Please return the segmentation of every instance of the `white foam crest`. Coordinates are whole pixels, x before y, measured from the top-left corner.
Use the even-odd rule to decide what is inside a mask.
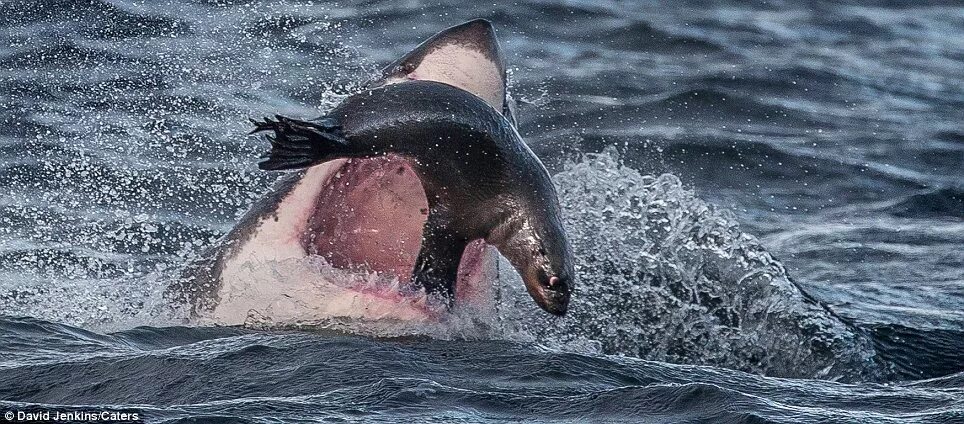
[[[166,283],[154,277],[99,279],[95,278],[47,279],[39,277],[27,278],[19,276],[16,284],[8,282],[0,283],[0,309],[8,316],[28,316],[102,332],[118,331],[139,326],[161,326],[174,325],[180,322],[161,295]]]
[[[518,284],[504,286],[502,320],[517,333],[528,334],[541,343],[565,349],[600,349],[604,352],[670,362],[722,366],[770,375],[817,377],[848,377],[874,375],[878,370],[871,360],[874,351],[866,338],[801,292],[788,277],[782,264],[763,249],[754,237],[741,232],[733,217],[699,199],[673,175],[647,176],[622,166],[614,149],[600,154],[589,155],[554,176],[577,261],[577,287],[568,316],[562,319],[551,318],[536,309]]]

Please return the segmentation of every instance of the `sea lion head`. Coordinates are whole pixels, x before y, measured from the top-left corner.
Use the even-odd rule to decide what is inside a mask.
[[[519,273],[528,292],[534,301],[544,310],[554,315],[563,316],[567,311],[575,283],[574,261],[572,251],[561,222],[558,207],[550,207],[551,211],[537,211],[530,209],[515,220],[511,221],[497,230],[494,239],[504,237],[504,240],[492,240],[499,250]]]
[[[523,281],[528,292],[535,302],[544,310],[554,315],[563,316],[567,311],[574,284],[574,273],[570,254],[554,254],[552,250],[539,246],[534,252],[534,259],[532,264],[521,272]]]

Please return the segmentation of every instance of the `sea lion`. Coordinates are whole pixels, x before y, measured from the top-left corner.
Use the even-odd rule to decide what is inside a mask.
[[[422,183],[429,207],[412,281],[431,293],[450,300],[455,293],[455,282],[463,251],[469,242],[481,239],[496,247],[520,273],[531,296],[546,311],[560,316],[565,313],[571,291],[573,273],[570,247],[561,222],[558,198],[547,171],[507,120],[482,99],[462,89],[439,82],[414,80],[378,88],[350,97],[324,117],[311,121],[301,121],[281,116],[256,123],[256,132],[273,131],[268,159],[259,164],[265,170],[296,169],[341,158],[367,158],[397,154],[409,162]]]
[[[288,131],[293,126],[309,131],[308,135],[345,142],[345,152],[322,152],[302,143],[318,155],[299,162],[271,162],[287,168],[310,167],[281,178],[272,192],[255,203],[223,241],[202,254],[167,291],[167,297],[188,305],[192,314],[217,323],[240,324],[251,318],[252,313],[278,321],[299,320],[312,315],[408,319],[425,317],[424,309],[403,293],[349,288],[335,293],[316,294],[317,280],[331,277],[314,275],[280,277],[269,264],[320,256],[334,269],[352,272],[371,271],[396,277],[401,282],[414,281],[449,302],[484,298],[495,277],[496,252],[486,241],[494,243],[520,273],[535,301],[550,313],[565,314],[572,286],[572,257],[558,214],[559,207],[547,172],[514,130],[513,104],[506,91],[504,62],[490,22],[476,20],[444,30],[384,69],[362,92],[348,98],[324,119],[312,122],[283,119],[263,123],[260,129],[280,130],[275,143],[291,141],[304,134]],[[362,134],[409,147],[366,154],[351,150],[354,135]],[[419,146],[434,147],[413,156]],[[276,159],[289,153],[279,150]]]

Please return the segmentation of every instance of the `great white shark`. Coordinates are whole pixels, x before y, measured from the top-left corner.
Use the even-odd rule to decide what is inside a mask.
[[[537,305],[554,314],[564,314],[572,288],[572,258],[558,215],[558,202],[545,168],[519,138],[515,128],[514,104],[507,92],[505,60],[490,22],[475,20],[443,30],[391,64],[333,112],[341,120],[328,128],[329,118],[305,122],[282,117],[258,123],[258,130],[275,130],[272,169],[308,168],[282,177],[268,194],[255,203],[223,240],[203,253],[167,291],[167,297],[188,307],[193,318],[231,326],[262,318],[281,323],[331,318],[413,320],[436,319],[441,312],[412,282],[421,282],[429,292],[441,285],[450,305],[477,304],[491,301],[501,251],[518,271]],[[277,157],[317,146],[325,129],[341,135],[343,122],[347,133],[365,134],[369,141],[387,133],[372,125],[394,126],[388,134],[407,143],[439,143],[435,132],[447,132],[446,143],[464,143],[476,133],[461,132],[464,126],[485,127],[498,134],[495,150],[478,150],[480,157],[492,154],[510,159],[499,180],[489,180],[481,186],[463,182],[458,197],[446,181],[427,183],[435,175],[426,174],[459,165],[445,156],[458,154],[458,147],[448,153],[434,150],[439,167],[424,167],[425,157],[411,156],[412,149],[394,149],[396,142],[385,143],[377,154],[319,155],[300,162],[282,161]],[[468,120],[445,120],[419,133],[422,140],[398,133],[402,120],[419,125],[428,120],[424,112],[466,114]],[[465,171],[443,174],[446,179],[485,174],[492,165],[481,163]],[[512,197],[498,195],[506,186],[523,184]],[[509,204],[490,208],[468,207],[484,200],[487,206]],[[493,192],[488,197],[477,195],[476,190]],[[403,109],[408,100],[414,113]],[[463,210],[462,215],[440,211]],[[446,194],[449,203],[436,200]],[[381,106],[390,102],[396,109]]]

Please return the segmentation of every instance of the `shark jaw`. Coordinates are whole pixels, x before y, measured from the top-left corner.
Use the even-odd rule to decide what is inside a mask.
[[[203,321],[232,325],[244,324],[254,317],[266,317],[276,323],[306,322],[332,318],[417,321],[436,320],[440,312],[408,283],[419,251],[428,205],[420,182],[405,158],[390,156],[376,158],[331,161],[306,169],[291,190],[273,193],[273,210],[244,231],[248,234],[223,257],[216,306],[201,317]],[[380,75],[367,84],[369,88],[415,80],[429,80],[455,86],[482,99],[514,123],[512,104],[506,89],[506,64],[490,22],[478,19],[442,30],[385,68]],[[498,277],[496,249],[479,240],[468,244],[461,260],[455,290],[455,307],[470,305],[479,306],[493,301],[493,283]]]
[[[413,267],[420,248],[422,229],[427,213],[427,202],[420,182],[407,160],[396,155],[367,159],[341,159],[321,164],[306,170],[294,187],[280,200],[274,212],[262,218],[245,242],[233,250],[223,265],[217,307],[202,316],[202,321],[224,325],[241,325],[268,319],[274,324],[316,323],[327,320],[396,321],[437,321],[446,311],[443,307],[409,284]],[[458,273],[455,305],[478,307],[492,301],[492,287],[497,275],[495,249],[478,239],[466,248]]]

